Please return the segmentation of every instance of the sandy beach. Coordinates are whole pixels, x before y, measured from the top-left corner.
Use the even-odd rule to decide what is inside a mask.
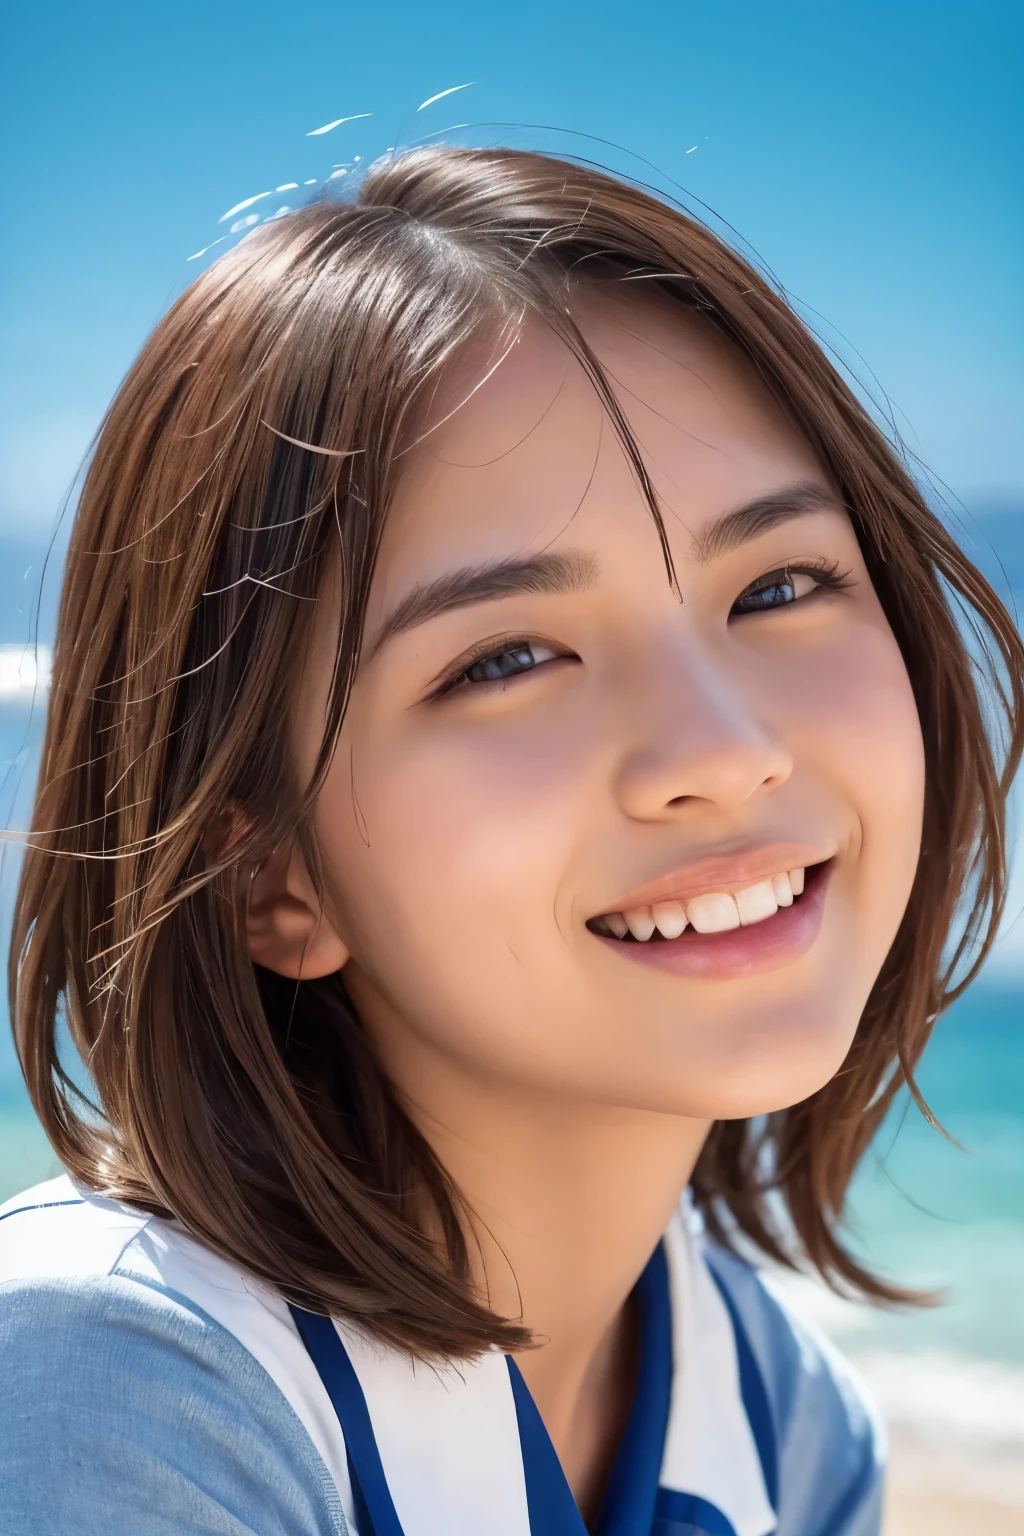
[[[1016,1450],[982,1452],[924,1445],[902,1430],[891,1431],[891,1451],[884,1536],[1024,1536],[1024,1463]]]
[[[987,1359],[946,1349],[908,1349],[922,1314],[910,1319],[902,1336],[881,1333],[887,1318],[861,1305],[841,1300],[812,1279],[773,1271],[769,1283],[806,1322],[826,1331],[859,1373],[884,1422],[889,1443],[886,1512],[882,1536],[1024,1536],[1024,1370],[1017,1359]]]
[[[1024,1531],[1024,1511],[979,1500],[923,1495],[897,1495],[890,1499],[883,1536],[1020,1536]]]

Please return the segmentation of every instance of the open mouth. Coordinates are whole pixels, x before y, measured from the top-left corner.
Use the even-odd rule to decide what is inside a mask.
[[[833,863],[831,859],[814,865],[781,871],[735,892],[708,892],[680,901],[663,902],[626,911],[602,914],[587,921],[587,929],[603,938],[627,944],[654,944],[732,932],[740,928],[750,928],[769,921],[781,911],[803,905],[809,893]]]

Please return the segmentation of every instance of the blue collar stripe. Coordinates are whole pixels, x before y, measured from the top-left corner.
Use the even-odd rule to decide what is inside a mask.
[[[0,1216],[0,1220],[5,1220],[11,1217],[35,1211],[67,1206],[80,1205],[87,1203],[82,1199],[74,1199],[70,1200],[52,1201],[37,1205],[22,1207],[8,1212]]]
[[[639,1367],[634,1401],[593,1536],[737,1536],[733,1526],[718,1508],[699,1496],[658,1487],[672,1388],[671,1301],[667,1261],[663,1245],[659,1244],[636,1286],[641,1338]],[[290,1307],[298,1332],[325,1386],[344,1433],[360,1532],[368,1536],[404,1536],[387,1483],[362,1388],[339,1333],[329,1318]],[[531,1536],[587,1536],[586,1528],[548,1433],[515,1360],[506,1356],[521,1448]],[[735,1338],[742,1399],[756,1445],[770,1502],[777,1509],[777,1460],[774,1429],[767,1391],[753,1351],[727,1290],[710,1264],[709,1269],[726,1306]]]
[[[768,1499],[773,1509],[778,1512],[778,1475],[776,1435],[766,1387],[747,1335],[729,1292],[717,1274],[713,1264],[709,1263],[708,1268],[729,1313],[735,1339],[742,1400],[755,1442],[761,1464]]]
[[[514,1359],[506,1357],[517,1418],[525,1477],[528,1510],[531,1536],[587,1536],[586,1529],[543,1421]]]
[[[344,1432],[356,1504],[362,1503],[372,1525],[364,1536],[404,1536],[385,1477],[364,1395],[354,1368],[332,1321],[328,1318],[291,1306],[290,1310],[304,1344],[323,1382]]]
[[[367,1536],[374,1536],[374,1525],[364,1498],[356,1470],[352,1462],[351,1455],[346,1456],[354,1510],[355,1525],[358,1532],[365,1532]]]
[[[663,1244],[659,1243],[638,1281],[636,1290],[640,1331],[640,1351],[634,1401],[608,1483],[596,1527],[595,1536],[651,1536],[657,1492],[669,1416],[673,1367],[672,1321],[668,1265]]]
[[[653,1523],[649,1536],[736,1536],[734,1527],[718,1508],[698,1496],[662,1488],[658,1492]]]

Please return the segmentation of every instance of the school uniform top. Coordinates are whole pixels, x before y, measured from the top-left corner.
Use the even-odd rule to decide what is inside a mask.
[[[278,1294],[187,1237],[177,1226],[96,1197],[65,1177],[42,1185],[0,1207],[0,1528],[6,1536],[193,1536],[585,1536],[585,1529],[539,1414],[513,1360],[496,1351],[436,1370],[372,1340],[358,1326],[291,1309]],[[635,1398],[594,1536],[878,1536],[883,1434],[855,1376],[828,1343],[790,1315],[755,1270],[707,1242],[684,1203],[637,1283],[642,1345]]]

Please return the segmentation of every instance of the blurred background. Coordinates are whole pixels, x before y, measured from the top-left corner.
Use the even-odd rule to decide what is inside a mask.
[[[676,195],[775,275],[883,421],[900,434],[937,507],[1009,603],[1024,596],[1024,408],[1019,6],[979,0],[969,9],[933,0],[704,5],[665,0],[498,4],[393,2],[386,11],[323,0],[178,0],[166,6],[55,1],[7,13],[0,108],[5,165],[0,260],[0,810],[12,831],[26,826],[45,707],[48,653],[77,478],[106,405],[151,326],[200,269],[260,220],[315,196],[384,152],[431,138],[537,147],[596,161]],[[901,1104],[877,1140],[857,1181],[849,1225],[860,1248],[902,1282],[945,1287],[946,1305],[926,1313],[877,1313],[832,1298],[808,1280],[787,1289],[861,1364],[887,1416],[894,1445],[888,1535],[1024,1532],[1024,919],[1024,879],[1017,876],[1003,937],[980,980],[938,1025],[920,1077],[923,1090],[961,1151]],[[58,1170],[26,1099],[5,1022],[0,1030],[0,1200]],[[2,844],[0,904],[6,934],[18,861],[17,839]]]

